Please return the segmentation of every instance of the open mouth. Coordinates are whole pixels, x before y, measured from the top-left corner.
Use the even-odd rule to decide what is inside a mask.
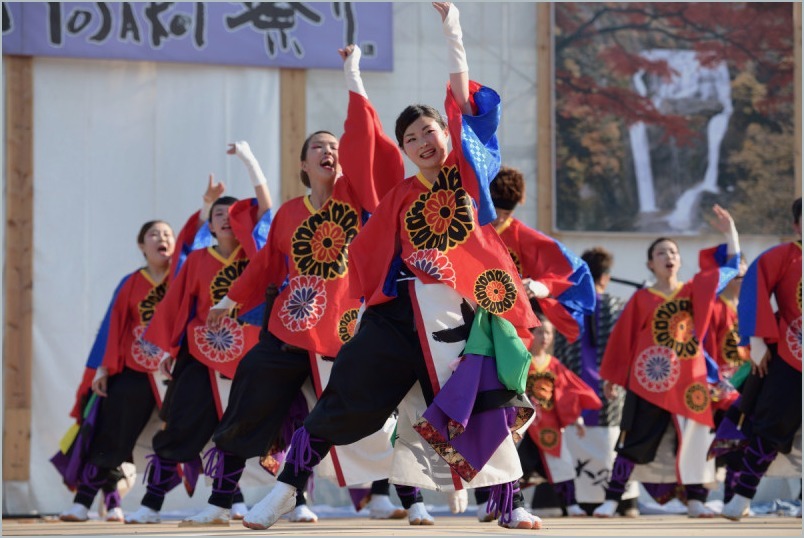
[[[326,157],[320,161],[320,166],[323,168],[330,170],[334,170],[335,164],[335,162],[334,158],[330,157]]]
[[[167,254],[169,250],[168,246],[166,245],[160,245],[158,248],[158,252],[161,254]]]
[[[428,159],[434,156],[436,152],[437,151],[433,148],[428,148],[419,154],[420,158],[424,159]]]

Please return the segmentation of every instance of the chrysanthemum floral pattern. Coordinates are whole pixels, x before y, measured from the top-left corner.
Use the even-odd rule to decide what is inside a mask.
[[[338,324],[338,335],[341,342],[345,343],[349,341],[354,335],[358,317],[359,309],[348,309],[342,316]]]
[[[143,339],[142,336],[146,329],[146,325],[141,325],[134,328],[133,332],[134,336],[134,340],[132,343],[131,354],[134,362],[148,371],[152,371],[157,369],[162,355],[162,350],[157,346]]]
[[[692,315],[692,303],[690,299],[683,298],[666,301],[657,308],[652,324],[653,337],[656,344],[667,347],[673,350],[678,358],[685,359],[694,357],[698,354],[699,342],[694,333],[694,325]]]
[[[680,364],[678,358],[673,350],[664,346],[651,346],[640,353],[635,362],[634,370],[636,379],[642,387],[651,392],[665,392],[676,384],[680,376]]]
[[[685,390],[685,404],[690,410],[696,413],[700,413],[704,411],[708,408],[710,400],[709,392],[704,384],[700,383],[694,383]]]
[[[152,288],[151,290],[143,300],[139,302],[138,307],[141,325],[149,323],[153,316],[157,305],[162,299],[166,292],[166,284],[164,282]]]
[[[317,276],[329,280],[344,276],[347,272],[346,258],[348,246],[358,231],[359,219],[358,212],[349,204],[339,201],[331,201],[326,207],[312,215],[297,228],[291,240],[291,250],[293,261],[300,274]]]
[[[205,325],[197,326],[194,330],[194,341],[200,352],[209,360],[216,363],[226,363],[238,359],[244,351],[244,336],[243,329],[238,322],[230,317],[223,317],[218,329],[211,329]]]
[[[456,277],[454,269],[449,259],[436,248],[416,251],[405,260],[409,266],[418,270],[442,282],[454,286]]]
[[[291,279],[287,296],[279,311],[279,318],[284,326],[291,332],[296,332],[310,329],[316,326],[324,314],[327,302],[327,296],[324,277],[309,275],[301,275]]]
[[[475,301],[482,307],[491,313],[496,315],[500,315],[513,308],[517,297],[517,290],[512,276],[502,269],[489,269],[482,273],[476,280],[474,286],[474,291]]]
[[[792,322],[787,328],[786,335],[786,341],[788,346],[793,353],[793,354],[800,362],[802,359],[802,317],[800,316]]]
[[[445,252],[466,241],[474,227],[472,203],[471,198],[461,185],[460,175],[456,167],[445,167],[439,172],[439,176],[431,190],[420,195],[418,199],[409,209],[405,216],[405,226],[411,242],[417,250],[434,249]]]
[[[230,264],[223,267],[215,276],[212,280],[210,286],[210,295],[212,304],[217,304],[228,292],[231,285],[240,275],[244,271],[248,264],[248,259],[240,259],[234,261]]]

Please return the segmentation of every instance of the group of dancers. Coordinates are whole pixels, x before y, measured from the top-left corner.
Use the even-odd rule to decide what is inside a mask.
[[[733,520],[744,516],[758,482],[777,453],[787,451],[801,423],[801,200],[792,209],[799,240],[767,251],[746,270],[734,221],[727,211],[715,205],[713,223],[727,243],[701,253],[700,271],[687,283],[679,282],[680,254],[675,241],[663,237],[650,244],[647,263],[656,283],[635,293],[622,310],[604,293],[612,260],[602,248],[577,257],[562,244],[513,218],[514,208],[524,199],[524,181],[520,172],[502,165],[496,131],[501,120],[501,96],[470,78],[456,6],[435,1],[447,44],[449,71],[444,117],[431,105],[408,105],[395,121],[395,141],[386,135],[360,78],[358,46],[340,48],[349,100],[343,136],[317,130],[303,142],[299,178],[310,191],[275,208],[263,173],[247,142],[235,142],[227,151],[242,160],[255,189],[255,198],[240,200],[224,195],[225,187],[210,177],[200,211],[191,216],[176,238],[166,221],[145,222],[136,239],[146,263],[118,285],[89,359],[73,410],[77,425],[52,460],[76,495],[62,521],[85,521],[98,491],[104,491],[109,520],[158,524],[165,494],[181,484],[191,493],[201,473],[213,482],[206,507],[181,522],[181,526],[226,525],[235,518],[251,529],[267,529],[287,513],[293,522],[316,521],[304,494],[314,472],[352,489],[356,507],[368,506],[371,518],[408,518],[411,525],[433,525],[420,489],[446,491],[453,513],[467,510],[467,489],[474,489],[479,519],[518,529],[540,529],[542,520],[526,509],[522,490],[538,476],[552,485],[569,517],[589,515],[577,496],[572,443],[601,433],[606,449],[594,454],[610,472],[603,501],[592,512],[597,517],[639,513],[621,501],[631,481],[668,451],[674,454],[672,492],[679,484],[691,518],[716,515],[703,503],[716,472],[711,446],[729,463],[730,499],[722,513]],[[156,407],[162,422],[144,473],[147,487],[138,511],[123,515],[117,490],[121,469]],[[270,493],[248,510],[238,484],[250,457],[278,479]],[[739,306],[740,336],[750,340],[750,360],[737,344],[734,308],[719,308],[718,293],[742,278]],[[727,380],[742,362],[753,365],[752,396],[740,395]],[[666,480],[640,478],[652,493],[667,494]],[[417,167],[417,174],[405,179],[403,154]],[[394,486],[403,508],[390,502],[390,484]]]

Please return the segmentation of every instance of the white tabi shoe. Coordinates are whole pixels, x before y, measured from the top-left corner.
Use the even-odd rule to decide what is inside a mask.
[[[593,515],[594,517],[603,518],[612,518],[616,513],[617,508],[619,503],[613,500],[606,500],[594,510]]]
[[[161,523],[160,513],[145,506],[141,506],[138,510],[132,514],[126,515],[125,520],[125,524],[156,524]]]
[[[124,513],[120,507],[115,507],[107,512],[105,520],[108,522],[120,522],[120,523],[124,522]]]
[[[389,495],[384,495],[372,494],[367,506],[369,510],[369,515],[371,519],[402,519],[407,515],[407,511],[400,507],[395,506],[391,501]]]
[[[181,521],[178,526],[181,527],[208,526],[228,526],[230,521],[230,511],[231,510],[207,503],[207,506],[200,512]]]
[[[466,489],[462,489],[460,490],[452,491],[447,493],[450,510],[453,514],[464,513],[468,507],[468,494]]]
[[[302,504],[296,506],[290,514],[289,519],[291,522],[300,523],[314,523],[318,521],[318,517],[306,504]]]
[[[60,514],[59,519],[66,522],[86,522],[88,519],[88,508],[79,503],[74,503],[71,508]]]
[[[427,511],[423,502],[415,502],[408,510],[408,517],[410,525],[434,525],[434,519]]]
[[[281,482],[277,482],[273,489],[247,513],[243,520],[243,525],[253,530],[263,530],[267,529],[276,523],[280,517],[292,511],[296,504],[296,488],[288,484]]]
[[[730,501],[724,505],[720,515],[732,521],[739,521],[741,518],[749,515],[751,499],[735,493]]]
[[[566,507],[568,517],[587,517],[587,512],[576,503]]]
[[[494,514],[487,511],[487,503],[482,503],[478,506],[477,513],[477,518],[479,522],[485,523],[494,521],[497,518]]]
[[[714,518],[717,514],[708,507],[700,500],[689,500],[687,503],[688,517],[693,518]]]
[[[241,502],[237,503],[233,503],[230,514],[232,520],[242,520],[248,511],[248,506],[244,503]]]
[[[501,527],[511,529],[540,529],[542,525],[542,520],[537,516],[530,513],[523,507],[520,507],[513,510],[510,521],[506,523],[502,523],[502,520],[498,523]]]

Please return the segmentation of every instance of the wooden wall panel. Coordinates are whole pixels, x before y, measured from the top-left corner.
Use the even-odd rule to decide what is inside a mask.
[[[5,104],[5,202],[4,299],[3,354],[4,397],[3,452],[3,479],[25,481],[29,479],[31,420],[32,321],[33,254],[33,61],[30,57],[3,56],[6,85]]]
[[[537,121],[537,228],[544,233],[553,235],[553,122],[553,88],[552,3],[538,3],[537,11]]]
[[[280,151],[281,161],[280,169],[281,173],[281,202],[306,194],[306,190],[299,178],[299,157],[302,145],[306,135],[306,71],[299,69],[282,69],[280,75],[280,96],[281,118],[280,130],[281,136],[281,147]]]

